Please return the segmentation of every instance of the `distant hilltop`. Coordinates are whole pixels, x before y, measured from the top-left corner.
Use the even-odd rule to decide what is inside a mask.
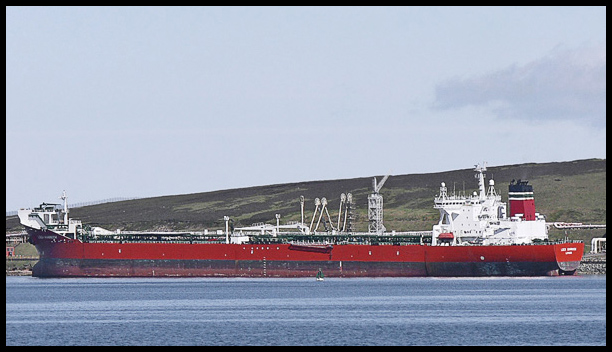
[[[80,219],[85,223],[113,230],[196,230],[224,228],[223,216],[230,216],[235,226],[248,226],[254,223],[275,223],[275,214],[280,214],[282,223],[300,220],[300,196],[305,197],[305,214],[312,216],[315,198],[326,198],[331,216],[338,212],[341,193],[351,193],[355,207],[355,231],[367,231],[367,199],[372,190],[373,177],[381,179],[383,175],[374,175],[359,178],[279,184],[199,193],[134,199],[124,199],[118,198],[114,201],[100,201],[91,205],[72,206],[71,218]],[[540,213],[545,215],[547,222],[569,222],[596,224],[605,224],[606,214],[606,159],[588,159],[564,162],[533,163],[499,166],[487,166],[486,179],[494,179],[497,191],[502,197],[507,203],[508,185],[512,179],[528,180],[534,189],[536,207]],[[408,231],[431,230],[432,225],[438,221],[439,212],[433,208],[433,199],[439,191],[440,183],[444,181],[449,191],[472,192],[477,189],[472,167],[460,170],[423,174],[391,175],[379,192],[384,198],[384,223],[387,230]],[[7,214],[6,223],[7,232],[17,232],[21,230],[17,216]],[[23,205],[32,208],[39,204]]]

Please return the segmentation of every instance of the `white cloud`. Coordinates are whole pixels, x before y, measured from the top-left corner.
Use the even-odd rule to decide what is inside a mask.
[[[557,48],[548,55],[540,59],[521,66],[515,65],[477,77],[450,79],[437,85],[434,107],[440,109],[454,109],[470,105],[481,106],[494,106],[493,112],[500,118],[545,121],[572,120],[598,127],[605,126],[606,122],[606,44],[593,47],[583,47],[573,50]]]

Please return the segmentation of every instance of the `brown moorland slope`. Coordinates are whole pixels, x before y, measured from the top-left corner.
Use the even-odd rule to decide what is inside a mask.
[[[81,219],[84,224],[96,225],[112,230],[196,230],[224,228],[223,215],[231,216],[235,226],[247,226],[257,222],[275,223],[275,214],[281,214],[281,222],[300,220],[300,195],[305,197],[305,218],[309,221],[314,210],[314,198],[326,197],[331,218],[337,217],[341,193],[352,193],[355,212],[354,230],[367,231],[367,197],[372,189],[372,176],[349,179],[290,183],[198,193],[146,198],[87,206],[71,209],[71,217]],[[487,167],[487,179],[493,178],[503,200],[507,201],[508,184],[513,179],[529,180],[533,186],[537,211],[545,215],[548,222],[557,221],[605,224],[606,214],[606,159],[589,159],[565,162],[533,163]],[[439,190],[440,182],[445,182],[450,191],[471,193],[478,188],[472,168],[459,170],[424,174],[391,175],[380,191],[384,198],[384,222],[387,229],[400,231],[429,230],[438,219],[438,211],[433,208],[433,199]],[[20,227],[16,215],[6,218],[6,232],[19,231]],[[383,175],[377,175],[379,181]]]

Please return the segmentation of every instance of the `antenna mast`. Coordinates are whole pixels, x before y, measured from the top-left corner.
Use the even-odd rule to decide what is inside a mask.
[[[390,175],[386,175],[378,184],[375,176],[373,179],[373,193],[368,196],[368,207],[369,229],[370,233],[382,234],[386,230],[383,224],[383,197],[378,193]]]
[[[68,224],[68,213],[67,198],[65,190],[64,190],[62,194],[59,198],[63,200],[63,206],[64,224]]]

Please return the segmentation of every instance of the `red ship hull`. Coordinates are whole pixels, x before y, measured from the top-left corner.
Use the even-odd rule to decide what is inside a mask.
[[[154,243],[85,243],[58,235],[53,232],[27,228],[31,241],[40,253],[40,259],[33,269],[33,277],[148,277],[153,276],[200,277],[314,277],[320,268],[327,277],[400,277],[423,276],[539,276],[563,274],[573,274],[578,267],[584,250],[584,243],[563,243],[536,245],[480,246],[380,245],[349,244],[326,246],[284,244]]]

